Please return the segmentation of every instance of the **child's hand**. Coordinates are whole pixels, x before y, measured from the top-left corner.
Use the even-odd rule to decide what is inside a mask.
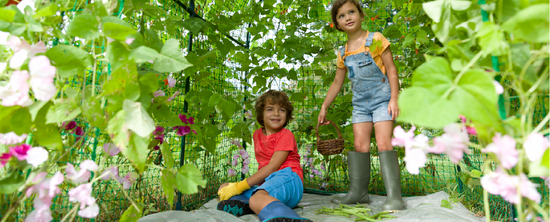
[[[218,190],[218,192],[223,188],[227,186],[228,185],[230,184],[228,183],[224,183],[221,185],[220,186]]]
[[[394,120],[398,117],[400,113],[397,102],[397,101],[392,99],[389,101],[388,108],[388,114],[392,115],[392,120]]]
[[[318,118],[318,124],[321,125],[325,125],[329,123],[326,121],[326,117],[327,111],[325,109],[321,108]]]

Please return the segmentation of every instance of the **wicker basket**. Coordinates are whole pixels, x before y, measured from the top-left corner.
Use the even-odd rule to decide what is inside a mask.
[[[341,153],[344,148],[344,141],[342,136],[337,125],[333,122],[329,120],[327,122],[331,123],[337,130],[338,134],[338,139],[322,140],[320,139],[319,134],[319,126],[318,124],[316,128],[317,142],[317,151],[323,155],[333,155]]]

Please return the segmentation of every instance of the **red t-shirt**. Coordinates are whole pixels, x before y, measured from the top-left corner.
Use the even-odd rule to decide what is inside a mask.
[[[292,171],[298,174],[303,182],[303,173],[302,169],[300,165],[300,155],[298,154],[297,145],[295,138],[292,132],[288,129],[284,128],[280,131],[274,134],[267,136],[262,132],[262,127],[254,132],[253,136],[255,153],[256,159],[259,165],[258,170],[269,164],[273,155],[277,151],[290,151],[288,157],[278,170],[283,169],[287,167],[291,167]]]

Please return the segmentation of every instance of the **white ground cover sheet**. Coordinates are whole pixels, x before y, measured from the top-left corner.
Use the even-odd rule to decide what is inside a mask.
[[[392,214],[398,218],[388,219],[383,221],[408,221],[437,222],[454,221],[458,222],[475,221],[484,221],[484,218],[477,217],[463,206],[460,202],[454,203],[452,210],[441,206],[441,201],[444,199],[449,200],[449,195],[442,191],[425,196],[405,197],[406,209]],[[138,222],[160,222],[164,221],[169,222],[259,222],[257,215],[247,215],[240,217],[236,217],[230,214],[216,209],[217,203],[217,198],[210,201],[197,210],[188,212],[186,211],[167,211],[155,214],[149,215],[138,220]],[[341,222],[353,221],[357,218],[354,216],[348,217],[320,214],[315,214],[316,210],[325,207],[330,207],[339,208],[339,205],[330,203],[330,196],[311,194],[304,194],[303,198],[299,205],[294,210],[299,215],[317,222]],[[370,195],[371,203],[363,205],[372,210],[369,214],[372,215],[381,211],[381,207],[387,197],[384,196]]]

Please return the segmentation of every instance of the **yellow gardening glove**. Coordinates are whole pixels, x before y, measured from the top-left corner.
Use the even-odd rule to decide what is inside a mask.
[[[238,195],[245,191],[245,190],[250,189],[250,187],[247,182],[247,179],[244,180],[236,183],[231,183],[220,190],[218,193],[220,200],[220,201],[227,200],[234,196]]]

